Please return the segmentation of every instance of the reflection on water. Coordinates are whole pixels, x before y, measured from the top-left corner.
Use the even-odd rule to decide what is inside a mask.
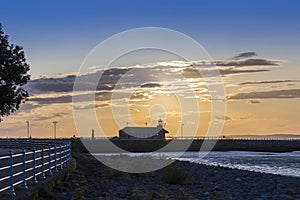
[[[212,152],[208,153],[198,152],[188,152],[182,153],[178,152],[150,153],[128,153],[125,155],[134,156],[150,156],[155,158],[159,158],[172,159],[215,166],[220,166],[230,168],[252,171],[274,174],[289,176],[293,176],[300,177],[300,152],[277,153],[261,152],[234,151],[229,151],[227,152]],[[100,156],[119,155],[115,153],[113,154],[94,154]]]

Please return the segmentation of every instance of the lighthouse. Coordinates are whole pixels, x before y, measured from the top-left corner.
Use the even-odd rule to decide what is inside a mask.
[[[163,127],[163,120],[160,118],[158,121],[158,123],[157,128],[158,128],[162,129]]]

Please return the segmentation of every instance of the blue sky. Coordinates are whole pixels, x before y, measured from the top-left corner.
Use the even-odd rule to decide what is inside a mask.
[[[52,121],[59,121],[58,131],[66,136],[73,135],[76,131],[74,124],[71,99],[74,77],[68,75],[78,71],[81,64],[90,51],[101,42],[113,35],[129,29],[144,27],[160,27],[172,29],[183,33],[194,39],[204,47],[213,59],[218,61],[218,66],[223,74],[224,84],[228,98],[226,120],[222,134],[253,134],[299,133],[300,127],[299,121],[300,115],[299,104],[300,92],[299,67],[300,59],[299,55],[300,51],[300,2],[279,0],[268,1],[254,0],[249,1],[231,0],[216,1],[212,0],[172,0],[156,1],[150,0],[98,1],[94,0],[62,1],[55,0],[33,1],[8,1],[0,0],[0,23],[2,23],[4,32],[10,36],[10,41],[23,46],[29,63],[31,67],[30,73],[33,80],[26,86],[32,91],[31,100],[22,105],[20,110],[1,121],[0,131],[3,135],[12,136],[18,136],[23,135],[26,121],[30,120],[32,134],[39,137],[52,135]],[[120,127],[114,126],[112,117],[106,117],[111,104],[103,100],[97,102],[97,110],[101,121],[108,125],[107,129],[113,136]],[[134,104],[133,115],[138,123],[144,124],[144,119],[148,114],[148,110],[143,109],[146,104],[168,102],[169,100],[161,98],[156,99],[145,93],[149,97],[148,101]],[[242,52],[255,52],[258,56],[238,60],[231,59]],[[178,114],[169,111],[169,121],[179,122]],[[201,92],[203,80],[190,78]],[[252,59],[257,63],[275,63],[271,65],[266,64],[247,65],[247,59]],[[173,123],[168,126],[171,132],[175,133],[177,124]],[[209,122],[209,113],[204,110],[204,123]],[[122,69],[115,69],[110,72],[117,77]],[[180,73],[188,72],[188,67],[176,69]],[[109,95],[114,92],[112,87],[104,93]],[[229,61],[240,62],[239,64],[227,65]],[[208,102],[203,102],[205,109],[209,107]],[[39,76],[53,77],[48,79]],[[199,94],[199,102],[203,94]],[[172,63],[168,66],[172,69]],[[167,103],[166,108],[171,105]]]
[[[176,0],[172,1],[81,1],[1,1],[1,6],[0,19],[6,33],[10,35],[11,41],[24,46],[28,59],[31,64],[33,77],[40,75],[52,75],[56,73],[67,73],[77,71],[78,67],[88,52],[101,41],[112,35],[125,30],[138,27],[151,26],[170,28],[184,33],[195,39],[206,48],[214,59],[228,58],[242,51],[255,51],[266,57],[294,61],[299,61],[298,57],[300,41],[299,7],[300,3],[296,1],[207,1],[180,1]]]

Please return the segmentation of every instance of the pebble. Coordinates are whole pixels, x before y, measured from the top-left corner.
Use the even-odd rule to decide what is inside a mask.
[[[238,182],[239,182],[243,181],[239,178],[234,179]]]
[[[180,161],[175,162],[180,168],[186,172],[186,184],[164,184],[161,180],[161,176],[164,170],[159,170],[146,175],[135,175],[123,173],[116,173],[109,177],[105,176],[105,172],[107,167],[99,162],[96,162],[88,156],[82,156],[84,157],[77,161],[77,170],[69,176],[67,180],[63,182],[60,186],[55,187],[52,193],[55,195],[63,194],[66,199],[72,199],[75,188],[85,188],[84,198],[89,199],[97,199],[101,198],[116,199],[182,199],[184,195],[184,199],[239,199],[248,200],[257,199],[300,199],[300,193],[299,186],[300,178],[280,176],[246,171],[201,165],[195,163],[191,163]],[[62,187],[68,190],[62,192],[60,189]]]

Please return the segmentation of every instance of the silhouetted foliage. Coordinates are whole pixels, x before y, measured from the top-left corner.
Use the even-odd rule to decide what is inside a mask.
[[[20,104],[25,101],[28,96],[28,92],[23,87],[30,79],[30,75],[27,74],[30,68],[26,61],[25,55],[22,47],[17,45],[11,44],[9,43],[8,36],[4,34],[2,30],[2,26],[0,23],[0,120],[1,122],[1,117],[6,116],[19,109]]]

